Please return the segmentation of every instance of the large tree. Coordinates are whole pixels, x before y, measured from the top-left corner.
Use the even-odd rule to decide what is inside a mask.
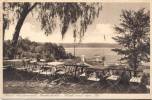
[[[22,2],[18,2],[14,3],[10,2],[4,2],[3,5],[4,15],[3,13],[4,25],[3,29],[4,31],[8,25],[9,26],[10,23],[16,21],[16,25],[12,41],[12,46],[14,49],[10,50],[12,51],[12,54],[15,54],[15,47],[16,47],[17,43],[21,28],[24,23],[24,21],[29,14],[33,12],[34,15],[38,15],[37,16],[38,21],[41,23],[41,29],[44,30],[45,34],[47,35],[53,32],[53,31],[56,27],[57,23],[57,19],[59,19],[60,20],[61,32],[62,37],[64,37],[64,35],[68,29],[69,25],[75,26],[73,28],[74,34],[76,31],[81,40],[82,36],[83,37],[86,30],[89,24],[92,24],[93,20],[98,16],[101,9],[102,8],[101,3],[86,3],[84,2],[80,3],[76,2],[70,3],[65,3],[47,2],[43,3],[39,2],[38,3]],[[12,57],[13,59],[14,55],[12,55]],[[77,24],[78,22],[79,24],[79,25]],[[6,31],[2,32],[4,33]]]
[[[123,47],[119,49],[112,49],[118,53],[118,54],[123,55],[121,59],[119,60],[125,60],[134,71],[134,75],[136,76],[136,71],[138,67],[143,61],[145,62],[149,62],[150,58],[149,59],[150,51],[150,15],[149,11],[145,11],[145,9],[139,9],[138,11],[128,10],[130,11],[124,10],[122,11],[121,18],[120,22],[121,21],[119,26],[115,26],[115,29],[118,34],[117,36],[113,38],[118,43]]]

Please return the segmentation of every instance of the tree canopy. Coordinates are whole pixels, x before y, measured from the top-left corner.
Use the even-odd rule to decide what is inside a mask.
[[[65,34],[70,24],[74,25],[74,30],[72,31],[78,31],[80,37],[82,37],[84,34],[86,30],[88,25],[92,23],[96,16],[97,18],[99,14],[101,9],[102,9],[101,3],[84,3],[86,2],[78,3],[79,2],[73,3],[54,3],[56,2],[34,3],[27,2],[25,3],[21,2],[13,3],[4,2],[3,5],[3,9],[5,13],[4,14],[3,13],[6,24],[4,26],[10,27],[9,26],[9,24],[15,22],[13,21],[17,21],[18,22],[21,17],[22,19],[22,16],[25,16],[25,13],[29,14],[27,13],[37,14],[37,18],[38,20],[41,24],[41,29],[44,30],[45,34],[47,35],[53,32],[53,31],[56,27],[56,22],[57,18],[59,18],[61,22],[60,21],[61,30],[62,37]],[[79,23],[79,25],[76,25],[76,23]],[[5,31],[6,27],[4,27],[4,29]],[[13,14],[13,18],[12,16]],[[80,24],[80,28],[79,26]]]
[[[41,43],[33,42],[28,39],[23,39],[20,37],[18,41],[17,46],[15,57],[18,58],[24,58],[22,57],[31,58],[38,58],[38,57],[42,59],[42,58],[46,60],[47,61],[51,61],[60,59],[64,59],[73,58],[74,56],[70,53],[66,53],[66,52],[63,46],[55,44],[56,43]],[[11,45],[11,41],[9,40],[5,41],[4,42],[4,51],[3,55],[5,59],[10,59],[11,55],[10,52],[11,54],[10,48],[12,47]]]
[[[41,3],[43,2],[18,2],[14,3],[10,2],[4,2],[3,5],[4,14],[3,15],[3,19],[5,19],[3,24],[4,24],[3,30],[10,26],[8,25],[16,20],[16,25],[12,41],[12,46],[15,47],[17,47],[16,46],[19,36],[21,28],[24,23],[24,21],[28,14],[31,13],[36,16],[37,16],[38,21],[41,23],[41,29],[45,31],[43,32],[47,35],[48,35],[53,32],[53,31],[56,27],[57,24],[60,24],[61,30],[61,34],[63,38],[64,36],[64,35],[68,29],[69,25],[72,25],[73,27],[73,32],[75,35],[75,37],[79,37],[80,41],[84,35],[85,31],[86,32],[88,25],[92,24],[92,23],[96,17],[98,17],[99,14],[102,8],[102,7],[101,3],[89,3],[81,2],[83,3],[75,2],[65,3],[47,2]],[[61,20],[60,21],[60,23],[57,23],[57,19]],[[15,52],[15,48],[11,51]],[[4,33],[6,31],[2,32]]]
[[[119,48],[113,49],[113,50],[117,52],[119,54],[124,56],[119,60],[125,60],[128,62],[129,66],[135,70],[136,70],[141,63],[142,61],[147,62],[150,60],[150,15],[149,11],[145,11],[145,9],[139,9],[138,11],[128,10],[123,10],[121,16],[121,18],[119,26],[115,26],[115,29],[118,34],[116,37],[114,37],[112,38],[124,48],[117,49]]]

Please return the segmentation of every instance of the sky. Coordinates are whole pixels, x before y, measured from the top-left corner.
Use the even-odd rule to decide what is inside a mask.
[[[103,3],[103,8],[98,18],[94,20],[93,24],[89,26],[82,40],[82,43],[115,43],[115,41],[111,38],[117,35],[116,34],[116,33],[114,29],[113,30],[114,25],[118,25],[120,21],[120,16],[121,12],[123,9],[128,10],[135,10],[135,11],[141,8],[145,8],[149,11],[150,7],[149,3],[120,3],[116,2],[114,3]],[[73,38],[72,27],[70,26],[64,38],[63,40],[59,29],[60,28],[56,28],[53,33],[48,36],[47,37],[44,33],[44,31],[42,31],[40,27],[40,23],[35,19],[30,16],[32,15],[28,15],[24,23],[20,32],[20,36],[23,38],[27,38],[31,40],[32,41],[41,42],[45,42],[64,43],[73,43]],[[9,30],[6,30],[5,36],[5,40],[12,39],[13,34],[15,27],[15,25],[10,25]],[[105,35],[105,39],[104,37]]]

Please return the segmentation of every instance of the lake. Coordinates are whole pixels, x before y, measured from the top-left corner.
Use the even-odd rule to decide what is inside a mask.
[[[94,58],[96,56],[100,56],[101,57],[105,56],[106,58],[105,64],[106,63],[111,63],[109,64],[119,62],[118,59],[120,59],[120,55],[119,55],[115,52],[110,49],[114,49],[112,48],[88,48],[90,47],[84,48],[79,48],[81,47],[77,48],[76,49],[76,53],[75,51],[76,56],[78,56],[85,55],[85,59],[86,58],[90,59],[88,58]],[[74,49],[72,48],[65,48],[66,52],[72,53],[73,54],[74,53]]]

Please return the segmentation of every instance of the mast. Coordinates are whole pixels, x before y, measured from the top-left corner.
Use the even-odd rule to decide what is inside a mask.
[[[74,58],[75,56],[75,40],[74,42]]]
[[[105,50],[104,52],[105,48],[103,48],[103,59],[102,57],[103,63],[103,67],[105,64],[105,58],[106,60],[105,55]],[[106,41],[106,38],[104,33],[104,41]]]
[[[74,30],[73,39],[74,37],[74,54],[73,52],[74,56],[75,58],[75,52],[76,44],[75,46],[76,40],[76,30]]]

